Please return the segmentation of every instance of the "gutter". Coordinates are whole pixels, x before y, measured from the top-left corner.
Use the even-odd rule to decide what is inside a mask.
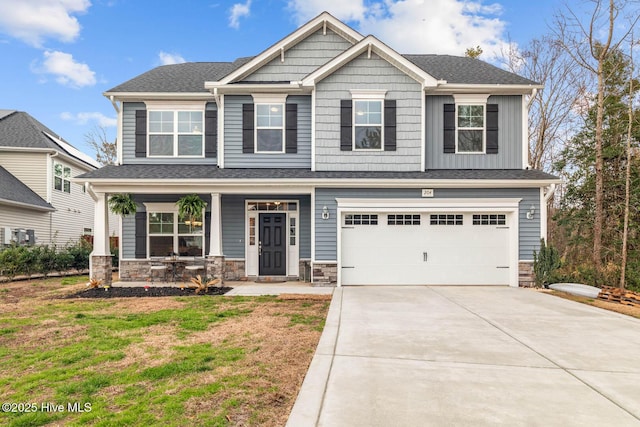
[[[57,210],[53,207],[47,207],[35,205],[27,203],[14,201],[6,199],[0,199],[0,204],[2,204],[14,206],[22,208],[26,208],[39,211],[49,212],[53,212]]]

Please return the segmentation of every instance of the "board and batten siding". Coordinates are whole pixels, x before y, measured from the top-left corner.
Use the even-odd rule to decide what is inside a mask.
[[[348,189],[316,188],[315,199],[315,262],[336,261],[337,253],[337,205],[336,198],[414,198],[424,200],[421,196],[421,189]],[[539,250],[540,238],[540,192],[539,188],[510,189],[434,189],[434,198],[521,198],[519,210],[519,259],[525,261],[533,261],[533,250]],[[526,218],[526,213],[533,204],[536,213],[531,221]],[[328,207],[330,214],[329,219],[323,220],[321,216],[324,205]]]
[[[257,82],[265,82],[298,81],[352,46],[352,44],[334,32],[329,30],[323,35],[323,30],[319,30],[284,52],[284,61],[278,56],[252,74],[243,79],[244,81]]]
[[[195,158],[167,157],[162,158],[138,157],[135,156],[135,142],[136,110],[147,110],[146,105],[142,102],[124,102],[122,105],[122,132],[123,148],[122,153],[123,155],[122,164],[165,164],[169,163],[174,164],[217,164],[217,158],[205,158],[203,153],[203,157]],[[206,106],[205,110],[217,110],[215,102],[208,102]]]
[[[44,153],[22,152],[5,152],[0,153],[0,165],[31,189],[43,199],[46,201],[48,197],[47,190],[47,164],[48,154]]]
[[[310,169],[311,165],[311,96],[292,95],[288,96],[286,102],[298,104],[297,129],[297,153],[243,153],[242,136],[242,104],[253,104],[253,98],[249,96],[236,96],[226,95],[224,109],[224,125],[225,129],[224,138],[224,152],[225,168],[295,168]]]
[[[245,203],[248,200],[297,200],[299,211],[298,242],[300,259],[310,259],[311,255],[311,202],[310,195],[222,195],[221,205],[222,215],[222,235],[223,253],[226,258],[237,259],[245,259],[245,240],[246,226]]]
[[[426,96],[426,169],[522,169],[522,96],[489,96],[487,104],[498,104],[498,154],[461,154],[443,153],[444,136],[443,127],[444,121],[443,104],[454,104],[454,98],[450,96]]]
[[[363,53],[318,83],[316,87],[316,171],[419,171],[421,164],[421,99],[422,93],[420,84],[374,53],[369,58]],[[340,151],[340,100],[353,98],[350,90],[387,90],[385,99],[396,100],[396,116],[397,126],[396,131],[397,151]]]

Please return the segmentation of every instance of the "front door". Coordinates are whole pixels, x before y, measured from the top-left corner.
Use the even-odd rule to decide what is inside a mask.
[[[285,238],[286,224],[286,214],[282,213],[261,213],[259,216],[259,275],[286,275],[286,242]]]

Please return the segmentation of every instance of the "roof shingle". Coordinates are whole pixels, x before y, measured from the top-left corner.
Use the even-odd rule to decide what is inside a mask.
[[[5,169],[0,166],[0,203],[2,202],[17,203],[47,210],[56,210],[48,203],[21,181]]]

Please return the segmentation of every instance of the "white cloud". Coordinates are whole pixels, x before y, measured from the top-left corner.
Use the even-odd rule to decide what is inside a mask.
[[[53,74],[56,78],[57,82],[64,85],[79,88],[77,87],[90,86],[96,84],[95,72],[91,71],[87,64],[76,62],[71,54],[57,51],[44,51],[44,60],[41,66],[34,71],[45,74]]]
[[[160,61],[161,65],[166,65],[177,64],[186,62],[186,60],[180,55],[176,53],[169,53],[162,51],[160,51],[159,56],[158,54]]]
[[[290,0],[288,4],[299,24],[303,23],[325,10],[340,19],[355,22],[354,27],[364,35],[372,34],[401,53],[427,53],[463,55],[467,48],[480,45],[484,51],[483,58],[491,58],[500,53],[500,49],[507,44],[504,34],[506,23],[499,18],[503,8],[497,3],[485,4],[480,0],[389,0],[369,2],[365,5],[363,0],[352,1],[340,0]]]
[[[72,121],[79,125],[85,125],[91,122],[96,124],[101,127],[117,127],[117,118],[109,117],[99,112],[82,112],[75,114],[68,112],[64,112],[60,114],[61,119],[68,121]]]
[[[91,5],[90,0],[21,0],[17,1],[3,0],[0,3],[0,31],[36,47],[40,47],[45,38],[50,38],[66,42],[70,42],[76,39],[80,31],[80,25],[74,14],[84,13]]]
[[[245,17],[250,15],[251,0],[247,0],[246,3],[238,3],[234,4],[230,10],[229,23],[230,27],[238,29],[239,27],[239,20],[241,17]]]

